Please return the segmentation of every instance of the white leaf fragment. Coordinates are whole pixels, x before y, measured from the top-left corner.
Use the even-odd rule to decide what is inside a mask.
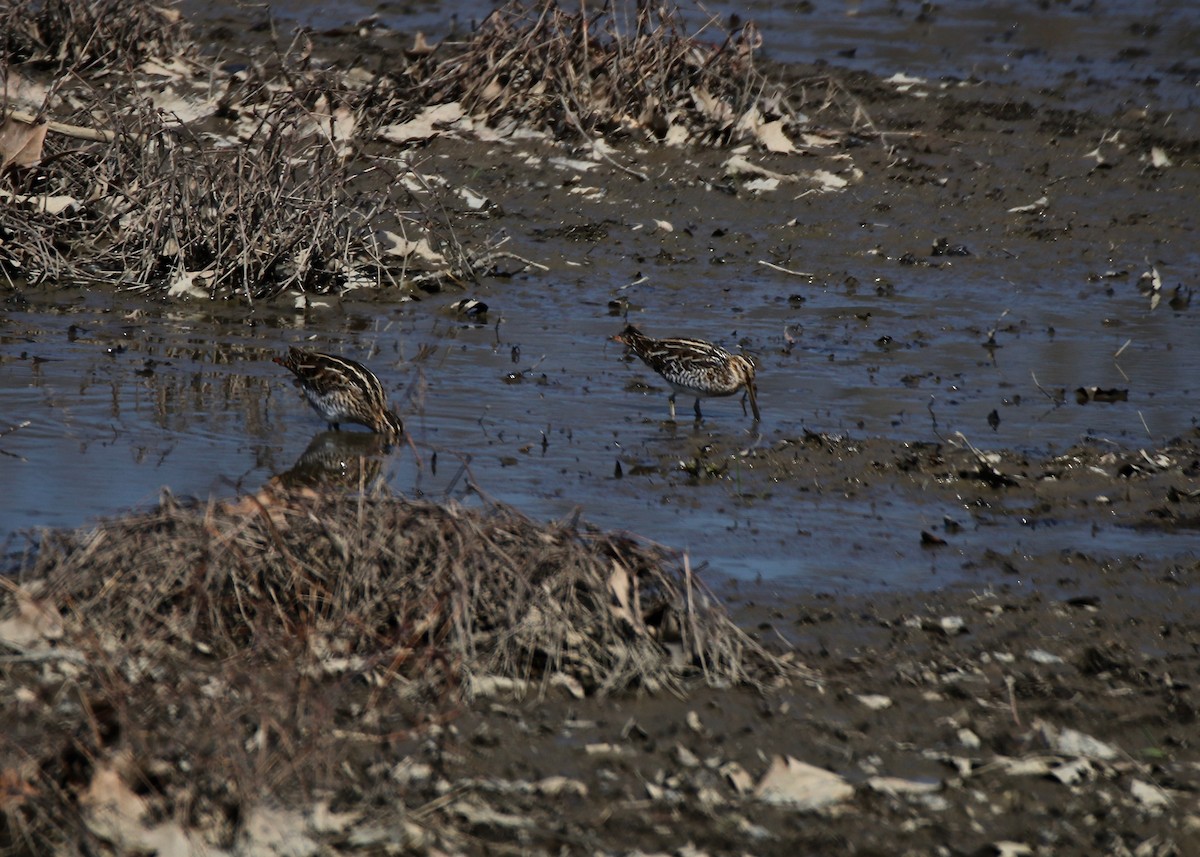
[[[790,757],[777,756],[755,790],[755,797],[766,802],[785,805],[801,810],[814,810],[845,800],[854,794],[854,787],[842,777],[834,773],[802,762]]]
[[[1154,146],[1151,150],[1151,162],[1153,167],[1158,168],[1165,168],[1173,166],[1173,162],[1164,150],[1160,147]]]
[[[1011,841],[999,841],[991,844],[996,852],[996,857],[1026,857],[1035,853],[1033,848],[1023,843]]]
[[[771,179],[781,182],[794,180],[793,176],[778,173],[751,162],[744,156],[739,154],[731,156],[723,165],[725,174],[730,177],[739,178],[750,177],[754,178]]]
[[[942,786],[941,782],[915,780],[898,777],[880,776],[874,776],[867,780],[868,787],[880,793],[893,795],[914,794],[929,794],[938,791]]]
[[[746,182],[745,187],[748,190],[754,192],[767,192],[777,190],[780,183],[778,179],[770,178],[760,178]]]
[[[317,842],[306,833],[303,816],[298,812],[290,810],[280,810],[259,806],[251,810],[242,830],[239,852],[247,854],[284,855],[291,857],[306,857],[317,854],[321,848]]]
[[[1050,774],[1065,785],[1074,785],[1087,779],[1094,773],[1094,769],[1090,761],[1085,758],[1079,758],[1073,761],[1065,763],[1051,769]]]
[[[868,708],[878,711],[891,707],[893,703],[891,698],[885,695],[879,694],[861,694],[854,696],[859,702]]]
[[[719,772],[730,784],[739,795],[749,794],[754,788],[753,780],[750,774],[736,761],[732,761],[720,766]]]
[[[883,82],[892,84],[901,92],[905,92],[917,85],[923,85],[927,83],[926,79],[919,77],[907,75],[901,72],[897,72],[890,77],[885,79]]]
[[[486,197],[479,194],[467,187],[458,188],[458,195],[461,196],[471,210],[479,210],[490,204],[490,200]]]
[[[815,170],[810,173],[808,177],[811,181],[819,186],[821,190],[828,192],[843,189],[849,185],[848,180],[831,172],[824,170]]]
[[[1149,783],[1134,779],[1131,784],[1131,794],[1147,809],[1152,811],[1164,809],[1171,803],[1171,799],[1164,789]]]
[[[1113,760],[1119,756],[1118,749],[1089,735],[1068,727],[1060,730],[1045,721],[1038,721],[1034,725],[1048,745],[1053,751],[1065,756],[1082,757],[1105,761]]]
[[[65,195],[27,195],[15,194],[0,188],[0,199],[4,199],[19,205],[28,205],[38,211],[49,214],[58,215],[70,209],[78,208],[81,204],[76,197]]]
[[[198,298],[207,298],[211,296],[210,288],[215,275],[211,268],[200,271],[177,271],[168,284],[168,295],[173,297],[182,296],[188,296]]]
[[[770,152],[785,154],[790,154],[796,151],[794,145],[784,132],[782,119],[759,125],[754,129],[759,142]]]
[[[437,265],[445,265],[446,261],[444,256],[436,251],[430,246],[428,238],[424,237],[414,241],[396,233],[386,230],[380,230],[375,233],[375,238],[382,252],[387,255],[401,257],[413,256],[430,263]]]
[[[62,617],[54,604],[31,597],[26,590],[18,589],[16,593],[17,609],[16,615],[0,620],[0,643],[7,644],[19,649],[44,648],[41,644],[45,641],[57,640],[63,636],[64,630]]]
[[[1013,207],[1008,209],[1008,213],[1025,213],[1040,212],[1049,206],[1049,200],[1048,196],[1044,195],[1032,203],[1026,205]]]
[[[463,120],[465,115],[460,103],[456,101],[427,107],[413,119],[407,122],[382,127],[378,133],[379,137],[392,143],[403,143],[415,140],[429,139],[447,132],[453,126]]]
[[[1049,665],[1065,663],[1063,658],[1059,656],[1041,649],[1033,649],[1026,652],[1026,657],[1038,664]]]

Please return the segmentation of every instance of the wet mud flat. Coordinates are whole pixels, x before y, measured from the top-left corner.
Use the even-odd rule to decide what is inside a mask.
[[[1024,405],[988,354],[997,345],[1002,366],[1025,342],[1089,338],[1059,320],[1052,338],[1032,308],[1010,324],[969,299],[940,324],[917,322],[944,294],[905,292],[906,274],[946,264],[938,240],[967,246],[975,257],[1011,254],[1013,279],[1059,262],[1068,245],[1074,265],[1095,274],[1062,313],[1141,331],[1164,328],[1144,357],[1188,369],[1191,290],[1181,275],[1158,288],[1140,281],[1159,254],[1178,271],[1193,257],[1194,212],[1169,200],[1195,199],[1197,141],[1137,109],[1106,116],[1074,111],[1053,94],[994,87],[919,99],[864,74],[846,79],[874,123],[898,132],[886,148],[847,141],[863,172],[849,194],[798,194],[786,218],[723,172],[727,152],[638,154],[660,177],[647,183],[616,169],[604,177],[609,197],[668,218],[673,230],[646,231],[615,219],[612,201],[573,192],[585,183],[577,170],[533,163],[517,182],[510,158],[475,141],[434,136],[425,151],[506,208],[479,219],[479,231],[506,223],[522,256],[535,256],[557,276],[572,273],[582,304],[653,307],[675,325],[695,318],[680,285],[656,293],[622,289],[633,278],[578,264],[620,238],[621,264],[671,269],[688,283],[735,258],[815,273],[797,280],[791,273],[756,296],[762,303],[739,308],[733,318],[765,363],[761,436],[731,428],[729,412],[682,438],[660,425],[666,389],[651,389],[654,404],[622,431],[652,436],[618,461],[638,491],[687,494],[729,485],[764,518],[802,497],[869,499],[880,492],[955,508],[904,534],[920,555],[954,557],[956,585],[846,594],[839,585],[791,587],[785,581],[711,583],[750,643],[797,668],[785,680],[751,688],[695,675],[671,685],[598,691],[598,683],[478,682],[467,695],[394,695],[396,663],[412,664],[395,627],[374,627],[396,660],[356,662],[362,640],[311,637],[299,621],[335,580],[307,579],[295,603],[281,609],[281,651],[302,651],[314,659],[293,685],[268,680],[278,651],[250,649],[227,664],[177,630],[198,602],[188,597],[146,639],[85,641],[101,654],[111,704],[124,684],[159,687],[146,721],[86,693],[73,694],[79,668],[42,612],[7,600],[5,616],[28,635],[5,667],[7,715],[32,735],[47,723],[62,742],[36,762],[11,740],[5,745],[0,797],[14,819],[49,805],[71,809],[71,836],[95,853],[1191,854],[1200,851],[1200,448],[1189,408],[1197,375],[1133,376],[1132,397],[1169,398],[1148,433],[1121,403],[1089,399],[1088,388],[1114,389],[1124,382],[1107,359],[1056,380],[1043,375],[1046,422],[1023,418],[1043,391],[1024,387]],[[282,593],[296,548],[258,494],[235,511],[253,523],[255,544],[277,550]],[[251,526],[215,515],[191,519],[205,551],[243,547]],[[208,699],[228,701],[230,735],[213,735],[206,752],[184,757]],[[833,415],[819,403],[837,390],[915,389],[907,403],[855,404]],[[11,821],[4,845],[35,854],[42,842]],[[1085,168],[1063,139],[1105,140]],[[800,521],[804,551],[822,552],[822,528]],[[1158,300],[1160,313],[1151,320],[1108,310]],[[521,276],[487,283],[492,296],[543,280]],[[602,613],[628,607],[606,575]],[[618,316],[593,317],[583,325],[597,335],[616,326]],[[361,548],[339,530],[330,557]],[[422,669],[459,675],[426,651]],[[823,243],[829,255],[811,266],[806,247]],[[1030,279],[1061,304],[1061,284]],[[596,369],[607,385],[621,387],[619,369]],[[182,595],[203,591],[195,577],[181,576]],[[162,650],[180,672],[155,673]],[[212,604],[230,611],[232,629],[239,595]],[[332,685],[345,708],[322,708]],[[829,370],[798,373],[832,354]],[[809,397],[790,417],[781,402]]]

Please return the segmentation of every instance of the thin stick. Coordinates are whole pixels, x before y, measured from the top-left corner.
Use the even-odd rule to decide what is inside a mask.
[[[767,267],[790,275],[812,279],[815,278],[815,274],[811,272],[806,272],[793,270],[762,260],[758,260],[758,264],[763,265]]]
[[[1041,385],[1036,377],[1035,371],[1031,370],[1031,377],[1036,388],[1046,396],[1056,408],[1062,406],[1066,398],[1056,397],[1049,391]]]

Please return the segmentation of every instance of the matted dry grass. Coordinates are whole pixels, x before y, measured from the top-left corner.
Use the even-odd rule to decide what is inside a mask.
[[[351,788],[363,800],[387,784],[387,768],[347,779],[346,766],[364,751],[377,760],[402,755],[403,743],[452,718],[478,692],[602,694],[684,688],[690,683],[772,685],[801,674],[801,669],[766,652],[735,625],[677,555],[622,534],[598,532],[566,523],[540,525],[507,508],[474,509],[381,496],[333,496],[273,489],[234,503],[184,505],[167,495],[159,508],[75,532],[47,532],[0,594],[0,719],[13,726],[2,735],[0,845],[22,851],[20,842],[49,844],[66,829],[67,838],[97,834],[87,801],[102,771],[138,788],[152,818],[205,817],[205,828],[235,832],[242,797],[294,799],[319,791]]]
[[[129,0],[51,0],[33,5],[0,0],[0,281],[15,285],[63,280],[205,299],[240,298],[250,303],[282,295],[339,293],[352,288],[438,288],[446,280],[471,280],[486,263],[487,246],[469,250],[458,243],[446,211],[411,190],[430,186],[403,157],[365,158],[359,117],[372,105],[398,96],[378,89],[385,79],[345,68],[324,68],[310,61],[310,46],[301,34],[292,44],[263,50],[246,68],[234,71],[205,56],[176,12]]]
[[[801,109],[789,101],[800,95],[767,80],[754,61],[763,38],[752,21],[728,32],[714,16],[697,16],[702,24],[689,26],[677,5],[613,3],[563,6],[556,2],[530,3],[514,0],[490,14],[454,53],[437,53],[411,73],[422,103],[461,102],[471,116],[484,116],[490,126],[513,124],[548,129],[561,138],[579,140],[625,132],[650,140],[665,139],[675,130],[678,142],[718,145],[754,136],[753,122],[744,121],[750,113],[756,122],[771,118],[802,124]]]
[[[423,111],[449,107],[469,125],[501,136],[520,128],[551,141],[593,144],[602,139],[719,146],[748,139],[773,152],[795,152],[792,138],[809,126],[809,115],[842,100],[835,82],[824,76],[789,86],[769,81],[755,66],[761,36],[751,23],[727,33],[713,17],[689,26],[677,7],[611,3],[592,10],[516,0],[494,12],[462,42],[426,51],[398,52],[374,68],[344,67],[317,59],[307,33],[298,33],[290,44],[260,46],[243,66],[226,66],[204,53],[177,12],[130,0],[0,0],[0,282],[15,287],[49,281],[87,282],[184,298],[262,301],[288,294],[301,303],[311,294],[337,294],[360,288],[437,291],[446,284],[474,281],[508,257],[494,233],[475,237],[437,177],[420,174],[410,150],[426,138],[390,137],[390,132]],[[594,154],[641,178],[642,172],[620,163],[601,146]]]

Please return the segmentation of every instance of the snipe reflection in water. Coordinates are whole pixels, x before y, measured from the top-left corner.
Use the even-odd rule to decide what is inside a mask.
[[[313,437],[305,450],[290,469],[273,477],[272,481],[288,489],[298,488],[356,490],[368,490],[379,486],[383,480],[383,461],[391,451],[392,445],[386,435],[364,432],[322,431]]]

